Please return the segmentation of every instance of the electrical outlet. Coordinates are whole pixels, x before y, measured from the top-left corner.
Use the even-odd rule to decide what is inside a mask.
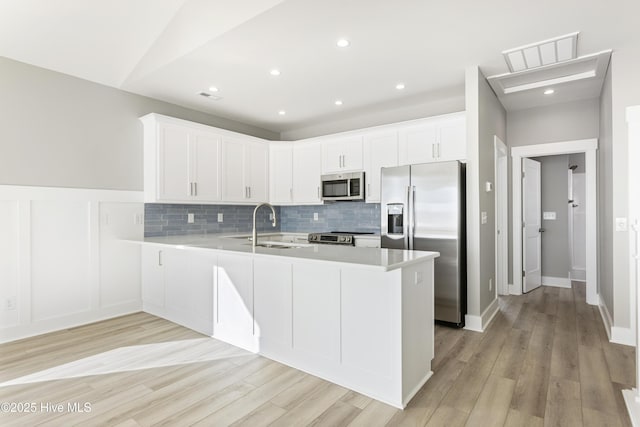
[[[189,224],[193,224],[195,220],[195,214],[193,213],[188,213],[188,216],[187,221]]]
[[[3,308],[7,311],[16,309],[16,298],[15,296],[13,297],[9,297],[5,299]]]
[[[486,224],[488,220],[488,217],[487,212],[483,211],[482,213],[481,211],[481,224]]]
[[[626,217],[622,217],[620,218],[616,218],[615,221],[615,230],[618,231],[627,231],[627,219]]]
[[[223,221],[223,213],[218,213],[217,216],[217,222],[222,223]]]
[[[492,291],[493,286],[492,285],[492,278],[490,278],[489,281],[489,291]]]
[[[314,212],[313,216],[313,220],[316,221],[320,220],[319,219],[318,213],[316,212]]]

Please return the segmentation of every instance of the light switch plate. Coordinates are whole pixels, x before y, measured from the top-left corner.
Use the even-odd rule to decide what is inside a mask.
[[[543,220],[556,220],[556,212],[543,212]]]
[[[193,213],[188,213],[187,223],[188,222],[190,224],[194,223],[195,218],[195,214]]]
[[[217,222],[221,223],[222,221],[223,223],[223,213],[218,213],[217,216]]]
[[[313,215],[313,219],[314,221],[318,221],[319,219],[318,213],[316,211]]]

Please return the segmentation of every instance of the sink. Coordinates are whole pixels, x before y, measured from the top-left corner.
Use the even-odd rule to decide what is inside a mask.
[[[298,248],[309,247],[314,245],[299,243],[292,243],[277,241],[263,241],[256,244],[257,247],[261,247],[279,249]],[[253,243],[247,243],[247,245],[251,245]]]

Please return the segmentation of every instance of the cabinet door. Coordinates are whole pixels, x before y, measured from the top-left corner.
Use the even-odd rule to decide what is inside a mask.
[[[398,165],[398,135],[397,131],[391,131],[365,135],[364,142],[365,171],[366,193],[366,202],[380,202],[380,193],[381,167],[390,167]]]
[[[275,260],[273,256],[272,258],[255,258],[254,263],[254,296],[255,334],[260,343],[260,353],[267,356],[272,355],[282,356],[291,352],[292,344],[292,263]]]
[[[321,162],[321,145],[318,143],[296,143],[293,148],[293,201],[296,203],[322,203],[320,192],[320,178],[322,173]]]
[[[142,267],[141,271],[142,285],[142,298],[144,311],[157,315],[162,315],[161,311],[164,307],[165,303],[165,290],[163,260],[163,250],[156,247],[146,245],[142,245],[141,252],[141,257]]]
[[[363,141],[362,136],[353,136],[334,139],[323,142],[323,171],[326,173],[355,170],[363,170]]]
[[[211,201],[219,201],[221,197],[220,184],[220,170],[219,166],[220,160],[220,137],[213,134],[199,133],[193,133],[191,139],[191,179],[194,184],[193,191],[193,199],[204,202]]]
[[[437,129],[435,123],[426,123],[407,127],[399,129],[399,164],[404,165],[431,162],[436,161],[437,137]]]
[[[268,167],[269,161],[269,150],[267,144],[259,143],[247,143],[245,153],[245,181],[248,188],[248,194],[247,201],[254,202],[264,202],[268,201],[269,177],[269,171]]]
[[[253,267],[252,258],[247,256],[229,255],[218,255],[218,261],[215,269],[214,292],[214,336],[233,345],[252,351],[257,351],[253,336]]]
[[[438,157],[438,161],[461,160],[466,159],[466,121],[464,116],[448,120],[439,125],[439,134]]]
[[[213,256],[196,252],[177,249],[170,249],[165,251],[163,261],[165,273],[165,306],[166,318],[176,323],[210,336],[213,334],[213,273],[215,260]]]
[[[244,169],[245,147],[241,140],[224,137],[222,143],[222,160],[223,182],[222,201],[246,201],[247,194],[246,185],[244,177]]]
[[[189,133],[188,129],[169,125],[161,125],[159,129],[159,134],[158,159],[159,163],[158,174],[158,200],[165,201],[173,201],[188,200],[191,196],[191,192],[189,170],[189,159],[190,155],[189,142]]]
[[[292,202],[293,182],[293,149],[291,145],[277,145],[275,144],[270,147],[269,159],[270,165],[269,169],[270,197],[271,203],[276,204],[288,204]]]

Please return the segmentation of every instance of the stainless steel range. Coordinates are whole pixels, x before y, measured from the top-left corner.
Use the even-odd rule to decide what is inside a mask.
[[[308,242],[310,243],[331,244],[348,245],[352,246],[355,245],[355,235],[371,235],[375,233],[371,232],[355,232],[335,231],[330,232],[318,233],[310,233],[308,236]]]

